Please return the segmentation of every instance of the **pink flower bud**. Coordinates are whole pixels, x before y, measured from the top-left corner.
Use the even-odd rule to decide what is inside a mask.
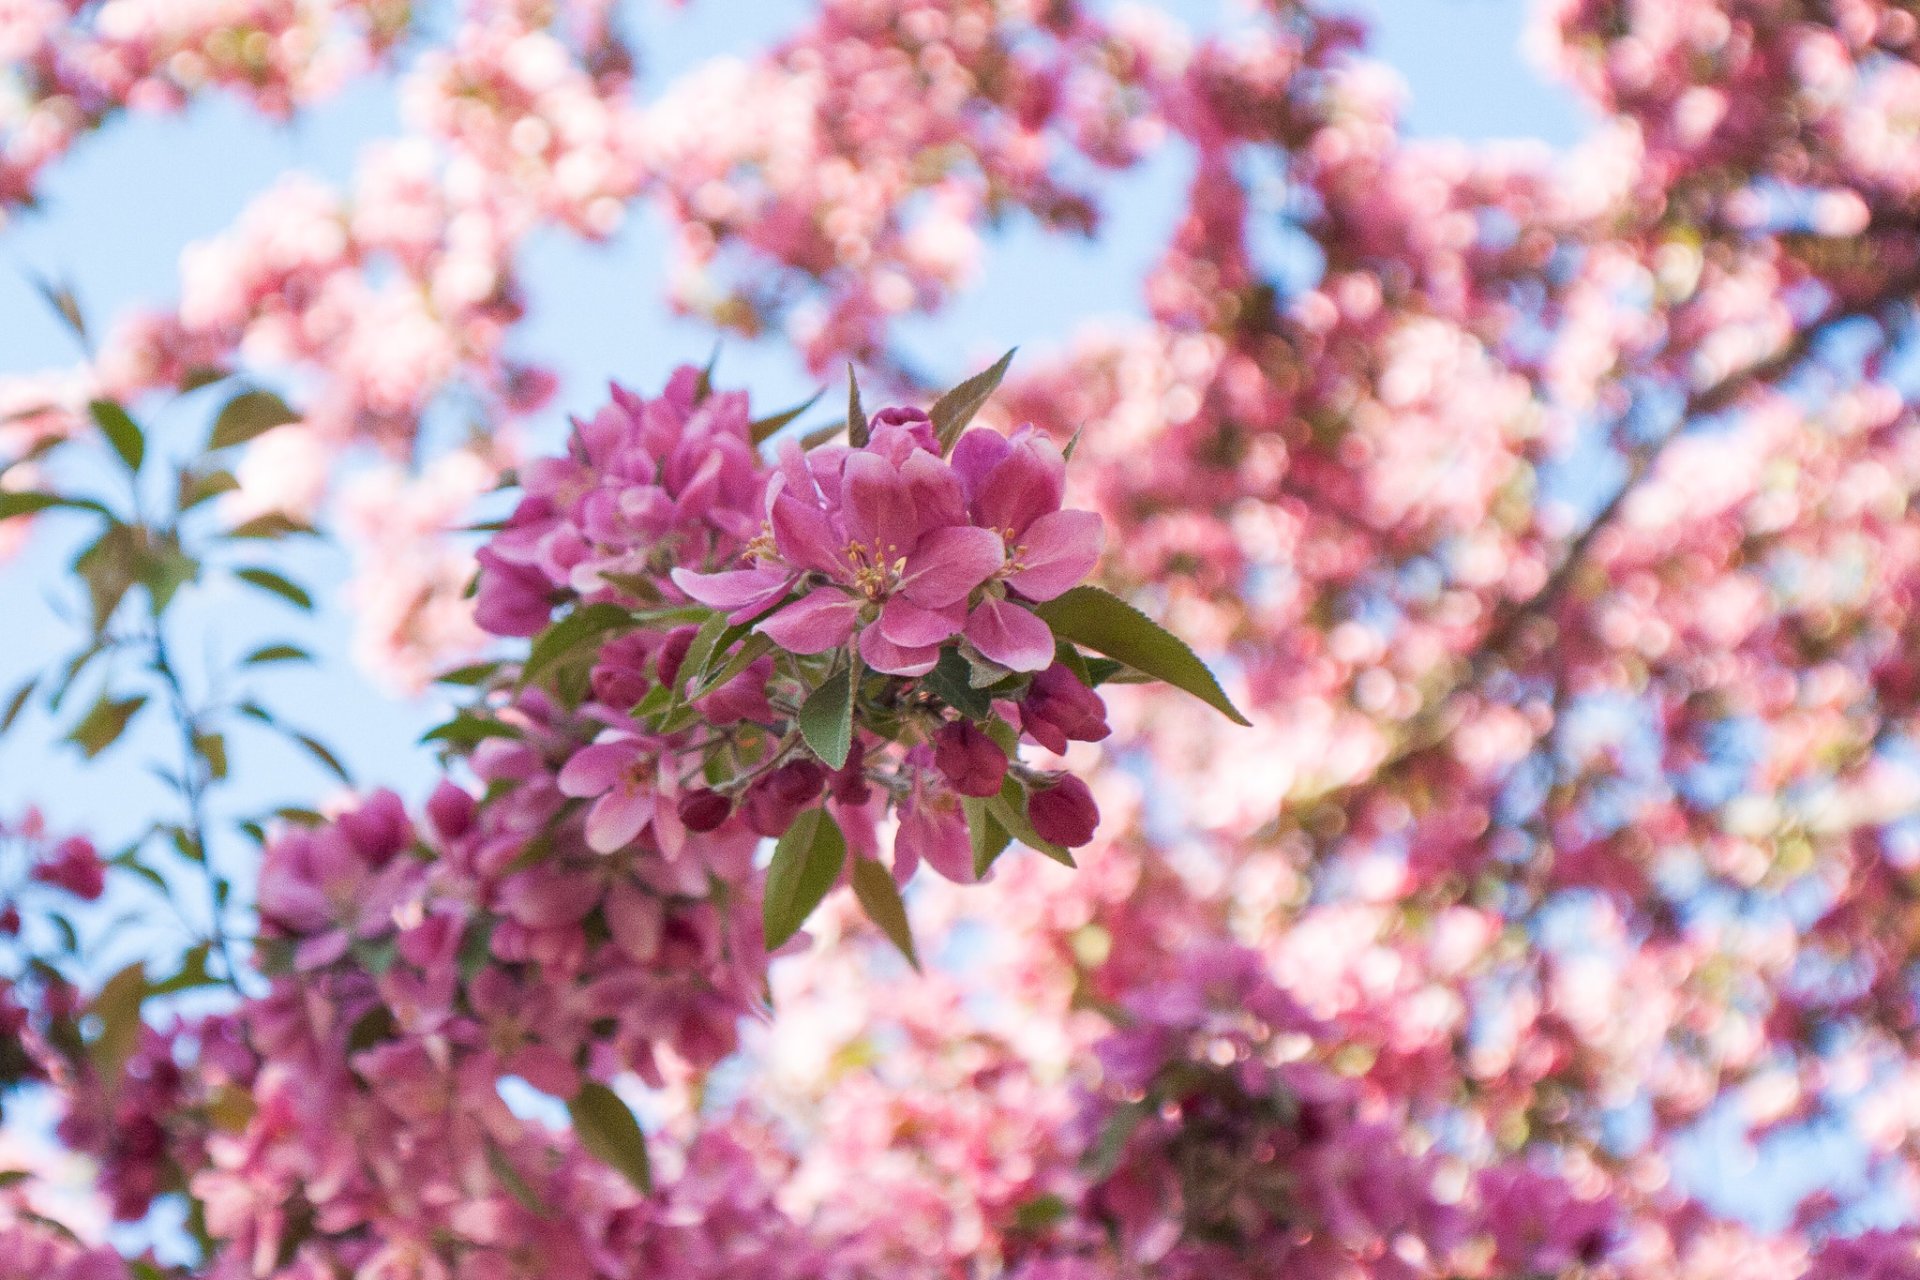
[[[1091,742],[1104,740],[1111,732],[1106,720],[1104,701],[1063,664],[1057,662],[1035,676],[1019,707],[1023,731],[1047,748],[1057,753],[1065,753],[1069,740]]]
[[[704,788],[688,792],[680,797],[677,808],[681,822],[690,831],[702,833],[713,831],[725,823],[732,813],[732,803],[727,797],[713,790]]]
[[[749,826],[763,836],[776,837],[785,832],[797,815],[819,796],[827,777],[825,768],[813,760],[797,760],[782,766],[757,780],[747,791],[743,808]]]
[[[475,817],[477,806],[473,797],[462,788],[450,782],[441,782],[426,803],[427,815],[435,830],[442,838],[455,839],[469,830]]]
[[[934,762],[955,792],[972,797],[985,797],[999,794],[1008,765],[1007,756],[999,745],[970,721],[962,719],[947,723],[935,734],[934,744]]]
[[[81,835],[62,840],[31,872],[33,879],[62,889],[80,899],[91,901],[100,897],[104,889],[106,869],[91,841]]]
[[[1033,792],[1029,801],[1029,818],[1036,833],[1050,842],[1067,847],[1078,847],[1091,841],[1098,823],[1099,814],[1096,802],[1085,783],[1073,775],[1061,775],[1051,787]]]

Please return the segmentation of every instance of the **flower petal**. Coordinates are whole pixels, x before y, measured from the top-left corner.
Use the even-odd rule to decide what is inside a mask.
[[[959,602],[1002,567],[1005,557],[1003,540],[991,530],[967,526],[957,526],[933,530],[921,539],[909,557],[899,590],[909,599],[925,608],[938,608]]]
[[[655,793],[649,788],[632,781],[610,790],[598,800],[589,814],[585,826],[585,836],[589,848],[600,853],[611,853],[630,845],[654,815]]]
[[[847,530],[852,540],[872,547],[888,562],[910,554],[923,527],[908,486],[898,470],[886,460],[872,453],[856,452],[848,456],[843,477],[843,511]]]
[[[859,606],[857,599],[833,587],[821,585],[801,599],[779,610],[758,624],[755,629],[765,634],[782,648],[792,653],[809,654],[824,652],[844,645],[852,634]]]
[[[711,573],[696,573],[679,567],[671,572],[673,583],[695,601],[731,613],[745,613],[749,616],[780,598],[791,584],[794,575],[789,572],[761,566],[752,568]]]
[[[847,569],[842,555],[846,539],[838,535],[827,513],[819,507],[790,493],[782,493],[774,499],[769,512],[769,520],[778,552],[789,564],[839,577],[845,576]]]
[[[940,644],[959,633],[966,622],[966,610],[958,604],[939,610],[927,609],[916,604],[904,596],[896,595],[888,600],[881,613],[877,626],[895,644],[917,647]]]
[[[1021,536],[1039,517],[1059,509],[1064,491],[1065,459],[1049,438],[1031,428],[1024,428],[1011,439],[1009,454],[994,467],[974,497],[974,511],[980,524]]]
[[[1041,516],[1030,525],[1022,539],[1018,556],[1020,570],[1007,576],[1008,584],[1027,598],[1038,601],[1051,600],[1080,583],[1090,573],[1098,559],[1103,541],[1103,526],[1099,515],[1085,510],[1061,510]]]
[[[905,676],[919,676],[931,671],[938,661],[939,649],[937,645],[917,646],[900,645],[887,638],[878,625],[866,627],[861,633],[860,642],[861,656],[868,666],[884,673]]]
[[[640,755],[637,745],[626,739],[588,745],[572,755],[558,775],[557,786],[563,795],[578,798],[600,795],[612,787]]]
[[[972,611],[965,632],[967,638],[986,657],[1014,671],[1035,672],[1043,670],[1052,663],[1055,653],[1054,637],[1046,623],[1024,608],[1005,600],[987,598]]]

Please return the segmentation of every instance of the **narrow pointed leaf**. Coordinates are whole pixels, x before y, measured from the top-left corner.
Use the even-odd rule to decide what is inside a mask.
[[[830,769],[840,769],[845,763],[851,749],[855,675],[853,664],[839,668],[808,696],[799,713],[799,726],[809,747]]]
[[[1011,837],[995,818],[986,801],[972,797],[961,797],[962,809],[967,821],[973,859],[973,871],[976,879],[982,878],[1011,842]]]
[[[272,391],[252,389],[236,394],[223,406],[214,423],[208,447],[216,450],[247,442],[275,427],[300,421],[302,416]]]
[[[97,757],[118,739],[148,700],[142,695],[117,700],[103,695],[68,735],[69,740],[79,746],[83,755],[90,760]]]
[[[109,400],[98,399],[90,402],[89,412],[128,471],[137,473],[144,459],[145,439],[140,428],[119,404]]]
[[[545,630],[533,642],[519,680],[523,686],[533,682],[588,642],[608,631],[629,623],[633,615],[624,607],[609,603],[595,603],[581,606]]]
[[[870,423],[864,411],[853,365],[849,361],[848,366],[849,396],[846,426],[850,445],[855,448],[861,448],[867,445],[870,437]]]
[[[1097,587],[1083,585],[1072,589],[1054,600],[1034,606],[1034,612],[1050,625],[1056,636],[1117,660],[1149,676],[1179,688],[1216,708],[1238,725],[1251,724],[1224,693],[1213,674],[1184,643],[1129,604]]]
[[[1011,349],[990,368],[962,382],[941,396],[928,411],[943,454],[949,451],[961,433],[998,386],[1011,363],[1016,350]]]
[[[792,422],[816,404],[825,393],[824,387],[805,402],[790,409],[752,422],[749,426],[749,440],[756,445],[764,442],[785,426]]]
[[[876,860],[858,857],[853,866],[852,879],[855,894],[867,916],[893,943],[916,970],[920,968],[904,901],[891,873]]]
[[[307,590],[277,572],[259,567],[248,567],[235,570],[235,576],[253,587],[278,597],[301,611],[311,612],[314,605],[313,599]]]
[[[821,807],[802,812],[778,842],[767,876],[763,906],[763,921],[766,947],[771,952],[789,940],[837,882],[846,856],[846,841],[836,821]]]
[[[645,1134],[626,1103],[606,1085],[589,1081],[566,1105],[577,1137],[588,1152],[622,1174],[639,1190],[650,1193],[653,1187]]]

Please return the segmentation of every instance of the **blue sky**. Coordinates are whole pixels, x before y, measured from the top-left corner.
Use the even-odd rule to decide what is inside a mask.
[[[174,295],[181,247],[230,226],[251,195],[291,168],[345,181],[360,146],[399,127],[389,83],[372,80],[287,127],[263,122],[225,98],[203,102],[182,117],[126,120],[82,144],[47,184],[45,209],[0,229],[0,371],[70,365],[78,354],[27,284],[33,274],[71,281],[96,324],[124,306]],[[1158,254],[1182,193],[1179,164],[1170,160],[1133,179],[1103,241],[1091,246],[1018,231],[992,245],[979,288],[909,337],[928,367],[957,372],[1011,344],[1036,349],[1062,342],[1091,317],[1136,315],[1138,272]],[[590,409],[611,377],[646,388],[677,363],[705,358],[711,335],[667,315],[662,305],[661,225],[642,214],[609,245],[593,247],[556,232],[536,240],[524,261],[532,314],[520,338],[523,351],[560,369],[565,383],[555,413]],[[1517,51],[1524,7],[1513,0],[1372,0],[1377,52],[1409,82],[1409,127],[1425,136],[1530,136],[1561,144],[1578,137],[1583,118],[1568,96],[1527,67]],[[441,709],[431,700],[395,703],[367,683],[344,656],[348,621],[339,611],[340,555],[321,547],[295,557],[322,602],[322,663],[312,673],[280,673],[264,689],[273,704],[337,745],[359,777],[417,795],[432,774],[428,756],[410,745]],[[0,814],[39,802],[57,822],[121,837],[157,793],[130,759],[87,771],[65,756],[44,752],[45,723],[30,721],[0,743]],[[709,56],[749,52],[804,13],[801,3],[669,6],[651,0],[630,8],[641,36],[645,94]],[[10,629],[0,648],[0,690],[69,646],[72,633],[46,605],[74,548],[73,530],[50,522],[28,555],[0,570]],[[206,643],[223,653],[284,634],[300,621],[227,588],[192,590],[185,612],[217,623]],[[732,343],[721,372],[750,386],[763,405],[788,404],[813,390],[796,363],[776,346]],[[253,805],[312,793],[324,779],[262,741],[236,760],[238,804]],[[189,409],[161,420],[159,432],[183,439],[204,428]],[[1211,4],[1169,6],[1199,24],[1218,12]]]
[[[361,145],[398,129],[390,83],[367,81],[288,128],[265,123],[223,98],[201,103],[182,118],[128,120],[83,143],[47,184],[45,209],[0,228],[0,372],[71,365],[78,354],[27,284],[33,274],[70,280],[96,322],[130,304],[173,296],[181,247],[227,228],[253,194],[291,168],[343,182]],[[1138,314],[1137,278],[1159,251],[1184,191],[1180,163],[1169,159],[1130,181],[1104,239],[1092,246],[1017,231],[992,244],[979,288],[909,337],[924,366],[957,375],[1013,344],[1036,350],[1064,342],[1087,320]],[[535,241],[523,264],[532,307],[520,350],[562,372],[563,390],[549,424],[557,431],[562,412],[591,410],[609,377],[649,388],[677,364],[706,357],[712,336],[664,312],[661,225],[643,214],[605,247],[553,233]],[[218,586],[190,590],[183,601],[189,653],[235,654],[262,641],[296,635],[318,646],[320,665],[261,679],[263,700],[336,746],[359,778],[418,798],[434,776],[431,757],[412,743],[446,708],[433,697],[397,702],[369,683],[346,658],[349,623],[338,602],[344,557],[328,547],[307,547],[293,561],[321,601],[318,628],[261,599]],[[1364,0],[1375,30],[1373,50],[1408,82],[1407,126],[1415,135],[1480,140],[1522,137],[1564,146],[1580,137],[1588,121],[1571,97],[1527,65],[1519,51],[1525,6],[1517,0]],[[49,723],[32,716],[0,742],[0,819],[37,802],[59,828],[92,831],[106,847],[166,803],[142,761],[169,748],[158,716],[102,767],[83,768],[74,753],[48,750]],[[652,94],[676,73],[714,55],[749,53],[806,12],[795,0],[745,5],[706,0],[681,9],[650,0],[631,6],[645,54],[643,92]],[[74,633],[49,604],[63,589],[76,530],[50,520],[27,555],[0,568],[0,692],[71,649]],[[235,742],[235,783],[223,801],[228,814],[323,796],[331,784],[295,754],[259,736]],[[776,346],[729,345],[721,375],[752,387],[759,405],[788,405],[813,390],[797,363]],[[1682,1167],[1695,1185],[1744,1186],[1746,1204],[1764,1215],[1782,1187],[1777,1158],[1762,1196],[1730,1130],[1695,1148]],[[205,428],[190,412],[162,418],[158,428],[179,440]],[[104,966],[152,942],[144,927],[109,945]],[[1800,1176],[1846,1163],[1842,1152],[1798,1160]],[[1215,5],[1183,2],[1168,6],[1196,23],[1213,20]],[[246,846],[234,840],[218,851],[235,871],[244,869]]]

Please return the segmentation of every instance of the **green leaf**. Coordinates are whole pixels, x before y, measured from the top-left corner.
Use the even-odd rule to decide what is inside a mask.
[[[237,490],[240,486],[232,472],[222,469],[213,469],[205,471],[183,470],[179,474],[177,503],[180,511],[185,512],[221,494]]]
[[[224,736],[218,733],[195,733],[193,740],[194,749],[206,765],[210,777],[215,781],[225,780],[228,773],[228,760]]]
[[[612,603],[595,603],[581,606],[547,628],[534,640],[519,680],[523,687],[555,667],[578,649],[607,631],[630,623],[633,615],[626,608]]]
[[[352,777],[344,765],[332,751],[316,738],[303,732],[289,731],[287,736],[301,747],[339,781],[346,785],[352,786]]]
[[[227,531],[226,537],[237,539],[256,539],[271,540],[294,535],[316,535],[316,529],[281,512],[267,512],[250,519]]]
[[[156,996],[173,994],[181,991],[219,985],[219,980],[212,975],[207,966],[212,944],[203,941],[190,948],[183,957],[180,969],[172,976],[149,987],[149,994]]]
[[[484,683],[497,673],[502,665],[500,661],[488,661],[458,667],[436,677],[433,682],[466,687],[474,687]]]
[[[141,1005],[147,994],[147,984],[142,963],[136,960],[119,971],[106,982],[89,1006],[88,1012],[99,1019],[99,1029],[88,1048],[88,1056],[101,1078],[109,1082],[117,1082],[122,1069],[138,1043]]]
[[[215,421],[208,446],[209,450],[217,450],[246,442],[275,427],[301,421],[302,417],[273,392],[259,389],[250,389],[235,395],[222,408]]]
[[[1144,1103],[1130,1103],[1117,1108],[1107,1119],[1093,1149],[1086,1158],[1087,1174],[1094,1181],[1103,1181],[1114,1173],[1129,1141],[1149,1112]]]
[[[999,826],[1021,843],[1068,867],[1077,865],[1070,852],[1063,847],[1043,839],[1033,830],[1027,812],[1028,798],[1025,789],[1010,770],[1004,779],[1000,794],[986,799],[985,804]]]
[[[904,901],[890,871],[877,861],[862,857],[855,860],[852,873],[853,886],[856,896],[869,919],[882,930],[915,969],[920,969]]]
[[[0,734],[7,732],[18,718],[38,686],[39,677],[35,676],[28,679],[16,689],[0,712]]]
[[[310,592],[279,573],[262,567],[247,567],[234,570],[236,577],[258,589],[278,597],[300,610],[311,612],[314,604]]]
[[[870,437],[870,424],[863,408],[853,364],[848,362],[849,396],[846,427],[850,444],[855,448],[866,447]]]
[[[1011,842],[1011,837],[995,818],[986,801],[972,797],[961,797],[962,810],[966,818],[973,857],[973,869],[976,879],[982,878]]]
[[[72,286],[65,282],[57,282],[37,274],[29,276],[36,291],[85,349],[89,347],[90,341],[84,314]]]
[[[857,658],[838,668],[811,692],[799,711],[798,722],[806,743],[825,765],[836,770],[844,765],[850,752],[852,741]]]
[[[961,433],[998,386],[1011,363],[1016,350],[1011,349],[990,368],[964,381],[941,396],[928,411],[943,455],[949,452]]]
[[[747,636],[744,642],[726,662],[708,674],[694,688],[688,700],[697,700],[733,680],[755,661],[774,648],[773,640],[763,633],[756,632]]]
[[[749,423],[749,440],[756,445],[763,443],[782,428],[792,422],[818,402],[824,394],[824,388],[803,403],[788,410]]]
[[[128,471],[137,473],[144,459],[145,447],[144,433],[120,405],[110,400],[97,399],[89,402],[89,412]]]
[[[1184,643],[1130,605],[1098,587],[1082,585],[1034,608],[1034,612],[1050,625],[1056,636],[1120,661],[1138,671],[1180,689],[1213,706],[1238,725],[1251,724],[1225,695],[1212,673]]]
[[[933,670],[921,677],[921,685],[947,705],[974,720],[985,719],[991,712],[991,698],[971,684],[969,663],[956,649],[949,647],[942,650]]]
[[[146,703],[146,697],[138,695],[123,699],[113,699],[103,694],[69,734],[67,739],[78,745],[86,758],[91,760],[103,752],[121,736],[133,718]]]
[[[620,1172],[640,1191],[651,1193],[652,1182],[645,1135],[626,1103],[610,1089],[599,1083],[589,1082],[566,1104],[572,1124],[582,1145],[589,1153]]]
[[[846,841],[836,821],[821,807],[801,813],[778,841],[767,876],[762,910],[766,950],[775,950],[789,940],[837,882],[846,856]]]
[[[501,737],[517,739],[523,736],[519,730],[501,722],[462,711],[451,720],[434,728],[422,736],[421,743],[446,742],[461,747],[470,747],[488,738]]]
[[[262,646],[249,653],[243,660],[243,665],[261,665],[285,662],[298,662],[309,663],[314,661],[313,655],[302,647],[288,643],[275,643]]]
[[[534,1191],[505,1153],[491,1137],[485,1137],[484,1147],[488,1165],[494,1176],[516,1201],[529,1212],[540,1218],[551,1218],[554,1212]]]
[[[79,509],[88,510],[111,517],[112,513],[104,504],[90,499],[70,497],[52,493],[29,491],[0,491],[0,520],[37,513],[52,508]]]

